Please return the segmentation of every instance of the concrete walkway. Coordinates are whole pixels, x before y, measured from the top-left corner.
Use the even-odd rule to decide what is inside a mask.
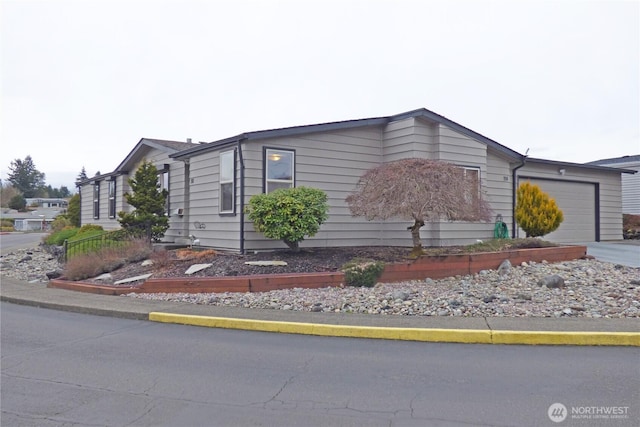
[[[317,335],[446,342],[509,344],[587,345],[625,345],[640,346],[640,319],[540,318],[507,318],[495,317],[479,318],[436,316],[390,316],[335,313],[319,313],[209,306],[184,303],[145,300],[118,296],[109,296],[47,288],[45,284],[35,284],[2,277],[0,284],[0,300],[13,303],[97,315],[224,328]]]
[[[620,264],[633,267],[640,267],[640,240],[621,240],[623,241],[607,242],[595,242],[581,243],[579,244],[587,246],[587,254],[593,256],[600,261],[609,262]]]

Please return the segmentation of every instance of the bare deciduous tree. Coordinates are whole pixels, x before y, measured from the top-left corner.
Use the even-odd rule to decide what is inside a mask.
[[[470,171],[449,163],[425,159],[411,158],[383,164],[367,171],[359,180],[355,191],[345,199],[353,216],[363,216],[368,220],[380,219],[384,220],[395,217],[414,221],[413,225],[407,228],[411,231],[414,253],[421,252],[422,248],[419,229],[427,222],[441,219],[467,221],[488,221],[491,216],[491,208],[482,196],[479,184],[479,177],[477,171]]]

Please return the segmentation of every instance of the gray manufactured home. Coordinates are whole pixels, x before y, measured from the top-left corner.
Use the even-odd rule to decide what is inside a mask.
[[[189,243],[189,236],[195,236],[203,246],[237,252],[242,252],[286,248],[283,242],[267,239],[255,230],[242,211],[253,195],[284,187],[303,186],[318,188],[327,193],[330,207],[329,216],[317,235],[302,242],[301,247],[364,246],[411,246],[411,237],[405,220],[371,221],[351,216],[345,200],[365,171],[382,163],[404,158],[418,157],[451,162],[479,177],[478,183],[497,216],[501,215],[514,236],[525,237],[514,225],[513,216],[516,186],[526,179],[539,185],[554,198],[564,213],[565,220],[558,230],[546,236],[549,240],[566,243],[622,239],[621,174],[631,170],[529,158],[513,150],[427,109],[419,109],[397,115],[250,132],[208,143],[192,144],[180,142],[142,139],[114,172],[79,182],[82,198],[82,223],[100,224],[106,229],[119,227],[114,212],[128,209],[123,194],[127,190],[126,179],[143,159],[153,161],[162,175],[161,181],[170,194],[167,210],[170,217],[170,228],[164,237],[167,242]],[[455,222],[441,221],[427,224],[420,230],[424,246],[441,246],[466,244],[493,237],[494,222]]]

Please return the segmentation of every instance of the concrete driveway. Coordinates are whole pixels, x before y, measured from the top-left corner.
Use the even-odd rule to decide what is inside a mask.
[[[606,262],[610,262],[633,267],[640,267],[640,240],[620,240],[622,241],[608,242],[594,242],[580,243],[587,246],[587,254],[593,256],[598,260]]]

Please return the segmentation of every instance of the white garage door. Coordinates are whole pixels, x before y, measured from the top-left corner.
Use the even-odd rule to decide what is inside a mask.
[[[543,237],[545,239],[553,242],[564,243],[590,242],[596,240],[596,197],[594,184],[544,180],[520,178],[520,182],[528,181],[537,185],[554,199],[564,215],[564,220],[557,230]],[[519,236],[524,237],[525,233],[519,229]]]

